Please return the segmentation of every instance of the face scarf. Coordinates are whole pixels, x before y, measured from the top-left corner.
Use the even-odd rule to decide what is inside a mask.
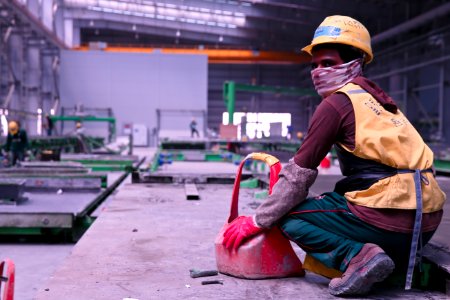
[[[347,63],[330,67],[322,68],[317,68],[311,71],[312,80],[314,85],[317,92],[320,96],[325,97],[329,95],[342,87],[356,77],[362,75],[362,64],[361,59],[356,59]]]

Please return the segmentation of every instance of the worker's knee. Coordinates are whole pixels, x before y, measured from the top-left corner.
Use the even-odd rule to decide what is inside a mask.
[[[306,232],[305,228],[306,229],[308,225],[306,221],[300,220],[302,219],[293,218],[288,215],[280,220],[278,224],[279,227],[285,236],[289,239],[293,241],[297,241],[302,239],[302,234],[303,236]]]

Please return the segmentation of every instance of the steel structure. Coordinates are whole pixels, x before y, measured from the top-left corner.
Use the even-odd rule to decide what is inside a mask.
[[[226,81],[223,85],[223,97],[228,113],[228,119],[229,124],[233,124],[235,108],[236,92],[240,91],[258,93],[267,93],[279,95],[303,96],[307,95],[310,96],[317,97],[317,93],[311,89],[303,89],[284,87],[262,86],[243,84],[236,83],[233,81]]]
[[[290,55],[298,55],[299,49],[310,41],[314,30],[325,16],[335,14],[349,15],[363,22],[372,34],[375,60],[366,70],[368,74],[392,95],[427,140],[448,143],[450,139],[450,117],[450,108],[446,100],[449,96],[448,78],[449,66],[449,38],[447,21],[450,14],[450,3],[441,0],[419,1],[375,0],[296,1],[292,0],[164,0],[154,1],[132,0],[0,0],[0,49],[2,54],[0,60],[0,114],[14,114],[16,118],[29,121],[28,127],[34,129],[38,108],[44,113],[57,108],[59,101],[57,74],[59,49],[69,47],[85,47],[78,49],[115,50],[124,51],[124,47],[132,46],[136,49],[180,48],[198,51],[209,50],[209,54],[218,56],[213,60],[220,63],[247,63],[247,66],[234,66],[210,65],[210,85],[208,95],[208,127],[213,127],[220,118],[222,104],[221,85],[226,79],[253,85],[292,86],[300,88],[312,88],[307,66],[291,67],[282,66]],[[252,54],[236,59],[235,53],[228,52],[228,58],[220,59],[225,52],[211,53],[212,49],[222,50],[229,49],[248,50],[254,53],[268,51],[275,55],[268,60],[252,59]],[[293,104],[283,103],[298,116],[309,117],[317,101],[309,98],[307,107],[295,109]],[[269,105],[269,101],[255,101],[255,97],[262,98],[267,97],[258,95],[247,101],[260,103],[269,110],[276,109]],[[307,58],[296,59],[291,57],[288,62],[296,64],[305,62]],[[292,120],[302,128],[307,121]],[[271,63],[274,67],[265,67],[266,63]]]
[[[52,19],[53,2],[33,0],[24,1],[12,0],[0,0],[0,50],[1,54],[0,61],[0,114],[22,121],[24,127],[33,131],[37,131],[36,117],[44,112],[48,112],[58,104],[59,100],[57,77],[59,56],[59,50],[68,47],[55,35],[52,24]]]

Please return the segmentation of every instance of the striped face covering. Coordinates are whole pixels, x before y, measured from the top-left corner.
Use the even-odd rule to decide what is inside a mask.
[[[323,97],[326,97],[332,93],[339,89],[352,80],[356,77],[362,75],[362,66],[361,59],[356,59],[344,64],[323,68],[317,68],[311,71],[311,75],[313,83],[318,94]]]

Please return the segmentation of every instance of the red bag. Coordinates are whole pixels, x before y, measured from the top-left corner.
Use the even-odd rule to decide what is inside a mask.
[[[237,251],[227,249],[222,245],[223,239],[223,234],[231,222],[238,217],[238,201],[240,184],[242,171],[245,161],[249,159],[260,160],[266,162],[270,167],[270,178],[269,195],[273,186],[278,179],[278,174],[281,169],[281,165],[278,159],[270,155],[263,153],[251,153],[240,163],[234,184],[230,214],[227,222],[217,236],[215,242],[216,261],[219,272],[237,277],[252,279],[273,278],[296,276],[304,276],[305,273],[302,267],[302,263],[294,252],[288,239],[283,236],[279,228],[276,226],[248,240],[241,245]]]

